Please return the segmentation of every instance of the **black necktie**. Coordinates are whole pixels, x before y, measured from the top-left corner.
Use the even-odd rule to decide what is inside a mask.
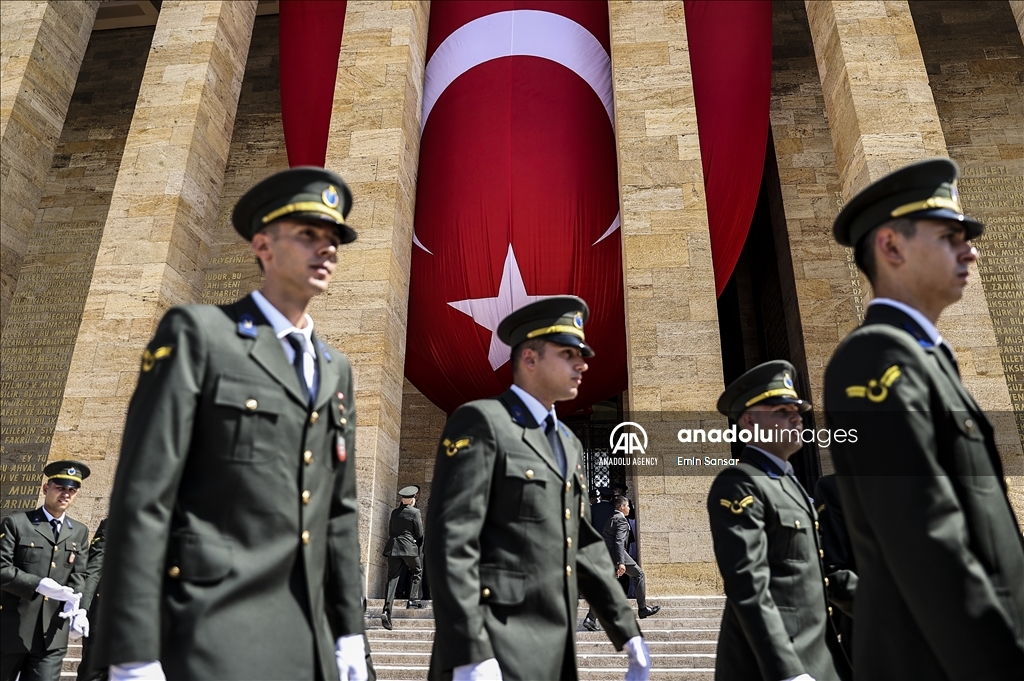
[[[312,398],[311,391],[306,381],[304,369],[304,359],[305,347],[304,338],[299,333],[292,333],[287,336],[288,341],[294,351],[293,366],[297,375],[301,389],[308,403],[312,402]]]
[[[53,533],[54,541],[58,541],[59,536],[61,528],[61,522],[55,518],[50,520],[50,525],[51,523]]]
[[[557,463],[564,477],[566,470],[566,465],[565,454],[562,445],[555,423],[554,417],[549,414],[545,420],[545,433]]]

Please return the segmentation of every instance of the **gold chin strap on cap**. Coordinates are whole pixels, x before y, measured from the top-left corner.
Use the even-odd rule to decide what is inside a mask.
[[[585,340],[584,332],[574,326],[562,325],[556,325],[534,330],[526,335],[526,339],[532,339],[539,336],[560,333],[567,333],[580,338],[581,340]]]
[[[759,402],[772,397],[783,396],[799,399],[795,390],[788,388],[779,388],[770,390],[757,395],[749,400],[744,404],[745,407],[749,407]]]
[[[58,474],[49,477],[49,480],[72,480],[82,484],[82,478],[80,477],[64,474]]]
[[[302,212],[319,212],[332,218],[340,224],[345,224],[343,215],[338,211],[319,202],[310,201],[308,202],[300,202],[288,204],[273,211],[264,216],[261,221],[264,225],[282,216],[293,213]]]
[[[959,203],[952,199],[943,197],[934,196],[924,200],[905,204],[894,209],[889,215],[893,218],[897,218],[910,213],[938,208],[944,208],[952,210],[963,216],[963,211]]]

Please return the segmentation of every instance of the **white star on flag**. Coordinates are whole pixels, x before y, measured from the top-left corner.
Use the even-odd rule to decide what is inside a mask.
[[[469,299],[449,303],[447,304],[473,318],[474,322],[492,332],[488,356],[492,369],[496,370],[510,359],[510,348],[498,338],[496,331],[501,321],[514,311],[530,303],[550,297],[543,295],[528,295],[511,244],[510,244],[504,264],[502,277],[496,297]]]

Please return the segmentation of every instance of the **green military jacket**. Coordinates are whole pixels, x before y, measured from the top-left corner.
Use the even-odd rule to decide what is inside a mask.
[[[249,296],[227,306],[183,306],[167,312],[143,356],[138,385],[129,407],[109,513],[104,582],[118,586],[106,589],[99,627],[101,661],[109,664],[160,659],[169,679],[313,679],[318,665],[323,678],[336,680],[335,637],[364,632],[354,453],[356,420],[351,367],[344,355],[313,337],[317,350],[319,388],[311,409],[278,337]]]
[[[392,511],[389,523],[389,538],[386,544],[382,555],[390,557],[411,556],[418,556],[423,535],[423,529],[420,510],[414,506],[403,504]]]
[[[426,524],[425,554],[436,624],[429,678],[450,678],[453,668],[496,657],[505,680],[577,679],[575,643],[579,591],[587,599],[617,649],[641,632],[620,586],[614,579],[614,570],[601,535],[591,525],[580,441],[563,425],[558,433],[565,453],[567,476],[563,478],[545,435],[521,400],[509,389],[498,398],[470,402],[455,411],[446,424],[437,455]]]
[[[1024,541],[1008,499],[991,423],[960,381],[957,367],[940,347],[936,347],[909,315],[887,304],[870,305],[863,325],[840,343],[825,374],[825,412],[830,429],[856,430],[856,440],[834,441],[832,449],[846,520],[849,527],[860,580],[855,608],[854,667],[857,679],[1024,679]]]
[[[65,602],[46,598],[35,591],[42,578],[47,577],[81,594],[85,580],[89,531],[86,526],[66,514],[58,540],[54,540],[51,526],[41,508],[31,511],[13,514],[4,519],[0,528],[0,649],[5,653],[30,652],[37,629],[41,626],[45,650],[54,650],[67,647],[70,620],[59,618]]]
[[[739,464],[722,470],[712,485],[708,497],[708,509],[716,559],[723,578],[727,600],[720,631],[716,660],[717,681],[779,681],[807,673],[818,681],[837,681],[840,677],[825,638],[835,635],[829,624],[828,588],[835,579],[842,588],[855,589],[847,574],[826,576],[821,559],[821,547],[815,510],[800,483],[785,474],[761,452],[748,446],[742,453]]]
[[[89,544],[88,555],[88,563],[80,607],[87,610],[91,621],[95,618],[94,602],[99,595],[99,586],[102,573],[105,545],[106,517],[100,523]],[[98,607],[98,602],[95,603]]]

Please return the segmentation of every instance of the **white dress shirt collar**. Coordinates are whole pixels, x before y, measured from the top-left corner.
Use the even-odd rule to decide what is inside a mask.
[[[938,346],[944,341],[935,325],[918,310],[900,301],[889,298],[876,298],[869,302],[869,306],[879,304],[886,305],[893,307],[903,312],[912,318],[921,328],[935,346]]]
[[[554,419],[555,423],[559,422],[553,404],[550,411],[545,408],[542,403],[522,388],[514,384],[511,387],[512,391],[519,397],[530,412],[537,424],[543,426],[549,413]]]
[[[761,448],[748,444],[746,446],[756,450],[760,453],[768,457],[770,461],[776,465],[778,469],[788,475],[795,475],[795,469],[789,461],[785,461]]]
[[[315,357],[316,353],[311,340],[314,325],[311,317],[307,313],[305,316],[306,326],[300,329],[294,326],[273,304],[269,302],[261,292],[257,290],[251,294],[254,301],[273,329],[277,338],[287,343],[286,337],[294,333],[298,333],[303,337],[307,353],[311,354]]]
[[[55,517],[43,506],[42,508],[43,512],[46,517],[48,522],[50,522],[56,518],[63,526],[63,524],[66,518],[66,513],[62,513],[61,517]]]

